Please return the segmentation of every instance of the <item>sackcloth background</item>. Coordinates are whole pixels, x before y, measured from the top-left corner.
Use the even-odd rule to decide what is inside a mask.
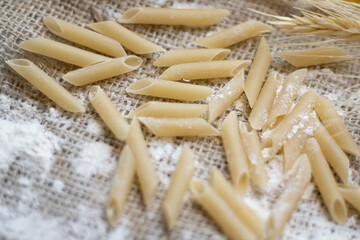
[[[116,139],[93,109],[87,97],[91,85],[80,87],[73,86],[61,79],[62,75],[76,67],[21,50],[17,45],[28,39],[42,36],[71,44],[53,35],[45,28],[42,18],[49,15],[83,26],[94,21],[90,9],[93,5],[106,20],[115,19],[129,8],[137,6],[186,8],[225,8],[231,11],[230,15],[216,25],[207,27],[124,25],[130,29],[167,49],[191,48],[196,46],[189,44],[195,39],[250,19],[264,22],[270,18],[251,12],[248,8],[279,15],[298,13],[293,7],[305,7],[301,2],[276,0],[261,1],[219,0],[215,1],[201,0],[190,1],[120,0],[99,1],[77,0],[70,1],[20,0],[1,0],[0,5],[1,61],[0,72],[0,239],[225,239],[219,228],[198,205],[187,196],[175,228],[170,232],[166,230],[161,210],[162,201],[183,144],[189,144],[195,156],[196,163],[195,178],[209,180],[209,166],[216,166],[230,179],[227,164],[220,137],[202,137],[170,138],[156,137],[143,126],[143,131],[160,181],[155,199],[147,210],[142,203],[137,180],[133,184],[120,225],[116,228],[110,228],[105,219],[105,206],[116,164],[125,142]],[[300,91],[302,95],[310,87],[329,99],[334,104],[357,143],[360,144],[360,63],[357,57],[352,61],[308,68],[309,73]],[[360,239],[360,214],[350,207],[347,221],[344,226],[337,225],[332,221],[316,187],[312,181],[286,226],[281,239]],[[84,103],[87,111],[83,114],[73,114],[62,110],[6,65],[5,60],[25,57],[39,66]],[[125,88],[138,79],[145,77],[158,77],[164,69],[151,66],[160,53],[143,56],[145,62],[137,71],[103,81],[98,83],[109,96],[117,108],[125,115],[149,100],[166,100],[142,96],[131,96],[125,93]],[[268,163],[269,185],[264,193],[251,192],[244,198],[262,218],[266,218],[272,206],[286,184],[286,177],[282,172],[280,159],[274,159]],[[253,59],[259,38],[254,38],[230,47],[232,51],[228,59]],[[246,121],[249,113],[249,108],[244,94],[213,124],[218,128],[226,115],[233,109],[242,121]],[[270,69],[281,72],[283,77],[295,69],[280,59],[275,52],[288,49],[280,46],[271,46],[274,58]],[[356,186],[360,186],[360,159],[349,155],[350,162],[349,181]],[[216,79],[197,82],[219,90],[229,79]],[[284,36],[277,31],[267,35],[268,42],[273,43]],[[345,50],[359,56],[359,47],[353,46]]]

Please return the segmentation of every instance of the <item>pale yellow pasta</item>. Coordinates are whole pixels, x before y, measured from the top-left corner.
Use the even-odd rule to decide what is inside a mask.
[[[229,238],[235,240],[255,240],[256,238],[255,234],[250,231],[245,224],[241,221],[233,210],[219,194],[215,192],[213,188],[206,183],[198,180],[193,180],[190,184],[190,189],[193,197],[215,221]]]
[[[294,108],[285,117],[271,133],[270,137],[264,142],[264,146],[270,146],[273,148],[273,152],[276,153],[284,145],[287,140],[292,138],[296,134],[298,130],[305,127],[305,125],[309,120],[310,114],[313,110],[317,95],[312,89],[304,94],[302,98],[298,101]]]
[[[256,36],[273,30],[273,28],[267,25],[253,20],[247,21],[232,27],[195,41],[192,43],[208,48],[223,48],[248,39]]]
[[[145,95],[157,97],[174,99],[178,100],[191,101],[200,101],[209,96],[215,92],[211,88],[192,84],[161,80],[148,78],[144,78],[135,82],[129,86],[126,90],[127,93]]]
[[[166,52],[156,60],[153,64],[155,66],[166,67],[178,64],[195,62],[218,61],[225,59],[229,55],[230,51],[229,49],[179,49],[175,50],[171,50]]]
[[[37,89],[53,101],[58,105],[64,109],[71,112],[85,112],[85,108],[81,102],[70,94],[70,93],[51,77],[38,67],[30,61],[26,59],[15,59],[6,61],[7,64],[20,75],[33,85]]]
[[[252,130],[248,124],[239,124],[239,128],[242,141],[247,157],[247,162],[249,167],[250,179],[253,184],[257,190],[263,191],[266,187],[268,182],[268,175],[265,166],[265,162],[262,155],[262,149],[260,141],[256,130]]]
[[[103,21],[105,22],[100,22],[88,24],[87,27],[100,33],[117,41],[121,44],[126,48],[137,54],[146,54],[154,52],[165,51],[162,47],[138,35],[117,23],[112,21]]]
[[[261,130],[264,125],[267,121],[268,116],[276,95],[276,91],[280,85],[281,83],[279,74],[275,73],[276,72],[271,72],[268,77],[251,111],[249,118],[249,124],[250,122],[252,128],[256,130]]]
[[[190,183],[194,170],[194,160],[190,149],[186,144],[183,148],[174,173],[171,179],[170,185],[166,193],[163,203],[163,212],[168,228],[171,229],[173,228],[178,217],[179,213],[181,209],[185,194],[189,187]]]
[[[341,148],[343,150],[348,153],[358,156],[360,156],[360,150],[356,143],[347,129],[338,113],[330,101],[323,97],[319,96],[318,97],[315,105],[315,109],[321,120],[324,126],[334,139]]]
[[[142,59],[134,55],[130,55],[124,57],[111,59],[106,61],[82,68],[69,72],[61,77],[72,84],[77,86],[81,86],[116,76],[135,70],[139,68],[143,61]]]
[[[134,179],[136,166],[134,157],[132,152],[129,146],[126,144],[121,153],[115,174],[113,178],[112,185],[109,195],[107,203],[106,210],[107,219],[111,226],[114,227],[119,224],[121,215],[123,211],[126,199],[130,191],[133,180]]]
[[[226,110],[241,94],[243,92],[244,82],[244,71],[242,68],[224,87],[217,92],[215,96],[210,99],[208,103],[208,122],[212,122]]]
[[[325,159],[318,143],[313,137],[307,140],[305,147],[305,153],[307,154],[311,164],[312,173],[316,184],[320,192],[326,206],[333,220],[340,225],[344,225],[346,220],[347,214],[347,209],[344,200],[341,195],[338,188],[335,180],[327,163]]]
[[[250,107],[253,108],[259,93],[267,72],[271,63],[272,59],[272,55],[271,55],[269,47],[264,37],[262,37],[259,44],[254,60],[249,71],[248,75],[246,79],[244,90],[246,95],[249,102]]]
[[[238,217],[249,229],[251,231],[256,235],[259,240],[264,238],[264,225],[263,220],[259,218],[259,217],[250,207],[246,205],[242,198],[239,197],[234,189],[228,181],[224,177],[220,171],[213,166],[210,171],[210,182],[212,187],[218,195],[220,195],[235,213]]]
[[[242,143],[238,129],[238,121],[236,116],[233,110],[224,120],[221,127],[221,136],[226,156],[233,185],[237,191],[241,194],[245,194],[249,187],[249,173],[247,161],[247,157]]]
[[[193,104],[179,103],[159,102],[151,101],[144,104],[135,110],[130,113],[126,118],[131,118],[135,116],[140,117],[168,118],[185,118],[198,117],[207,111],[208,107],[207,104]]]
[[[100,86],[92,86],[89,93],[89,99],[96,111],[100,116],[108,127],[109,127],[116,137],[122,140],[125,140],[127,136],[129,130],[129,126],[127,122],[123,118],[121,114],[115,107],[108,97],[101,88]]]
[[[179,80],[184,79],[191,80],[202,79],[221,78],[232,77],[243,68],[245,68],[250,65],[251,61],[249,60],[226,60],[222,61],[199,62],[191,63],[186,63],[174,65],[165,70],[160,77],[160,79],[169,80]]]
[[[345,185],[347,186],[341,186],[340,185],[339,190],[344,199],[347,201],[360,212],[360,189],[354,186],[350,185]]]
[[[217,136],[220,134],[219,131],[212,126],[202,118],[159,118],[143,117],[139,117],[139,120],[148,128],[149,128],[152,133],[158,136]]]
[[[121,16],[117,20],[118,22],[123,23],[149,24],[164,25],[176,25],[199,26],[203,26],[215,24],[228,15],[229,11],[225,9],[187,9],[165,8],[136,7],[128,10]]]
[[[289,74],[283,83],[280,89],[277,90],[277,95],[273,103],[266,125],[270,126],[274,124],[290,111],[292,105],[296,95],[297,95],[298,90],[307,74],[307,69],[300,69]]]
[[[310,181],[312,176],[310,163],[308,158],[306,154],[301,154],[296,161],[297,161],[297,165],[295,170],[291,177],[286,186],[272,208],[268,222],[268,227],[269,239],[279,239],[280,236],[287,222],[299,201]]]
[[[87,51],[65,44],[52,40],[39,37],[40,38],[34,38],[21,43],[19,47],[27,51],[39,54],[52,58],[81,67],[89,66],[90,65],[112,59],[107,57]]]
[[[54,34],[60,37],[87,47],[110,56],[117,57],[126,56],[126,53],[120,43],[110,38],[100,34],[87,29],[65,21],[52,17],[45,17],[43,20],[47,28]]]
[[[341,48],[337,47],[329,46],[331,47],[323,47],[310,49],[306,50],[289,52],[279,52],[278,55],[284,59],[292,65],[296,67],[305,67],[313,65],[317,65],[322,64],[338,62],[352,59],[352,57],[344,52]]]
[[[151,158],[148,151],[146,142],[143,135],[141,131],[140,125],[137,118],[135,116],[131,123],[127,138],[126,137],[126,142],[130,147],[134,155],[136,162],[136,171],[140,184],[140,188],[142,193],[142,197],[145,204],[148,207],[155,196],[158,183],[158,178],[156,174],[155,169],[151,161]]]
[[[325,128],[325,127],[320,124],[319,125],[319,126],[315,132],[314,136],[320,147],[325,157],[325,158],[344,183],[347,184],[348,182],[349,160],[346,155],[331,136]]]

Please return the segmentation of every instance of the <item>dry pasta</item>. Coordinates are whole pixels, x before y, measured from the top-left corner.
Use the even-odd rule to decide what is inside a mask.
[[[103,21],[105,22],[100,22],[89,24],[86,26],[104,35],[117,41],[121,44],[126,48],[137,54],[146,54],[154,52],[165,51],[162,47],[138,35],[117,23],[112,21]]]
[[[53,17],[45,17],[43,20],[47,28],[54,34],[67,40],[74,42],[92,49],[110,56],[117,57],[122,57],[127,55],[120,43],[110,38],[76,25]]]
[[[64,109],[71,112],[85,112],[85,108],[81,102],[73,96],[64,88],[51,77],[38,67],[30,61],[26,59],[15,59],[6,61],[7,64],[20,75],[33,85],[37,89],[53,101],[58,105]]]
[[[81,67],[88,66],[97,63],[108,60],[110,60],[110,58],[74,47],[69,45],[65,44],[52,40],[39,37],[40,38],[34,38],[21,43],[19,47],[25,50],[52,58]]]
[[[344,199],[347,201],[360,212],[360,189],[354,186],[350,185],[346,185],[344,186],[340,185],[339,190]]]
[[[139,68],[143,61],[142,59],[138,57],[133,55],[129,55],[124,57],[111,59],[106,61],[82,68],[69,72],[62,76],[63,79],[77,86],[81,86],[116,76],[135,70]]]
[[[119,17],[117,21],[121,23],[151,24],[172,25],[202,26],[210,25],[215,24],[228,15],[229,11],[225,9],[187,9],[165,8],[135,7],[137,8],[132,8],[126,11],[123,15]]]

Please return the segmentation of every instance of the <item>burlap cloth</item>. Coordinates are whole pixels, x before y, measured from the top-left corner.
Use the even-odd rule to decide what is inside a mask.
[[[89,7],[95,6],[106,19],[113,19],[131,7],[135,6],[213,8],[227,8],[232,13],[217,25],[200,28],[164,26],[127,25],[128,28],[168,49],[194,47],[190,42],[209,33],[234,25],[249,19],[255,19],[265,22],[267,18],[249,11],[248,7],[272,14],[286,15],[294,12],[292,7],[302,5],[295,1],[252,1],[220,0],[216,1],[198,0],[194,2],[161,0],[97,1],[20,1],[2,0],[0,4],[1,51],[0,94],[0,238],[5,239],[224,239],[224,235],[203,210],[187,196],[176,226],[172,232],[166,230],[161,210],[161,204],[179,155],[181,144],[188,143],[195,154],[196,164],[195,177],[208,180],[208,166],[216,166],[229,178],[228,170],[221,139],[217,137],[163,138],[154,136],[147,129],[143,129],[160,181],[156,197],[148,210],[143,206],[136,179],[128,198],[121,225],[114,230],[109,227],[105,218],[105,205],[116,163],[125,142],[116,139],[103,123],[90,104],[86,96],[91,86],[76,87],[60,79],[63,74],[75,68],[66,64],[23,51],[18,47],[19,43],[30,38],[42,36],[63,41],[51,34],[44,26],[42,18],[48,14],[83,26],[94,21]],[[336,107],[357,143],[360,144],[360,78],[360,64],[358,59],[353,61],[327,65],[323,67],[311,67],[301,92],[305,92],[307,87],[312,87],[320,94],[328,97]],[[336,225],[331,219],[315,185],[311,183],[284,230],[283,239],[360,239],[360,215],[350,206],[348,219],[345,226]],[[63,111],[8,67],[3,61],[22,57],[30,59],[58,81],[85,104],[87,111],[83,114],[73,114]],[[146,61],[139,70],[98,83],[124,115],[153,98],[127,95],[124,88],[142,77],[158,77],[164,69],[151,66],[159,54],[146,56]],[[245,199],[264,219],[286,183],[286,178],[282,173],[280,160],[269,161],[267,168],[270,179],[268,189],[263,193],[249,193]],[[254,38],[231,47],[230,59],[253,59],[258,39]],[[235,110],[240,119],[246,120],[250,110],[243,94],[215,123],[217,128],[229,110]],[[275,53],[286,48],[274,46],[270,49],[274,56],[271,68],[286,75],[295,69],[283,62]],[[350,156],[350,183],[360,186],[360,159]],[[225,79],[198,82],[219,89],[226,83]],[[282,36],[276,32],[266,37],[271,44]],[[359,56],[359,47],[351,47],[346,50]]]

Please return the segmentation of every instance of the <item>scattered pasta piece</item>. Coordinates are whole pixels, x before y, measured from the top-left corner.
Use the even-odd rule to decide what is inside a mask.
[[[348,185],[340,185],[339,188],[339,190],[344,199],[350,203],[353,206],[360,212],[360,189],[355,187],[356,186]]]

